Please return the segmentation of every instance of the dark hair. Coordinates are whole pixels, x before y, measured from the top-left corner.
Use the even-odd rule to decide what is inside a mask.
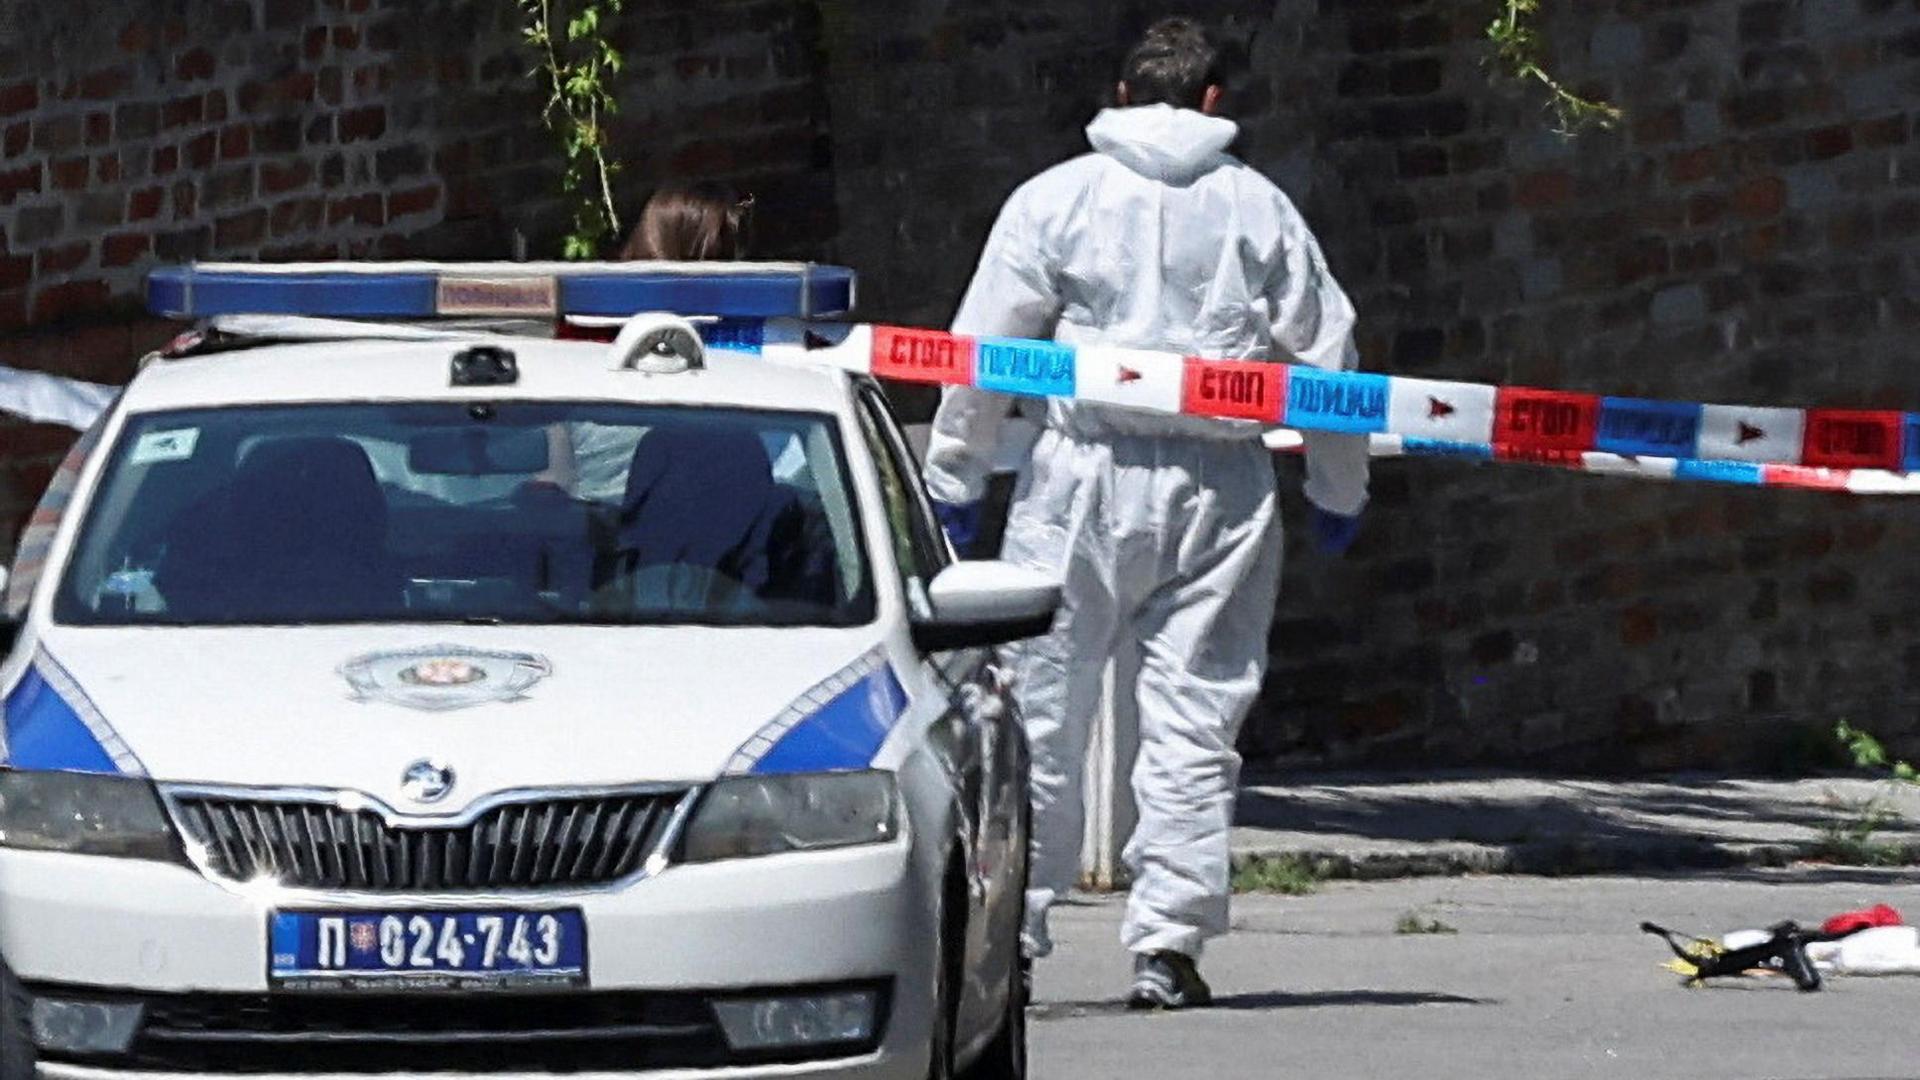
[[[711,261],[744,258],[753,200],[740,198],[725,184],[705,181],[664,186],[649,199],[638,223],[618,254],[622,260]]]
[[[1182,108],[1198,109],[1203,104],[1207,87],[1223,85],[1219,51],[1198,21],[1184,17],[1167,17],[1153,24],[1125,59],[1121,80],[1127,89],[1128,105],[1167,104]]]

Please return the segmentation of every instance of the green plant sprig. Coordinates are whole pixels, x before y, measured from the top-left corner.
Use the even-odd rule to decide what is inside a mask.
[[[1539,9],[1540,0],[1502,0],[1504,10],[1496,16],[1488,27],[1487,36],[1493,44],[1496,59],[1513,79],[1539,82],[1548,92],[1547,108],[1554,113],[1556,133],[1570,137],[1588,128],[1611,129],[1624,117],[1623,110],[1611,104],[1583,97],[1552,76],[1545,67],[1543,42],[1532,21]]]
[[[621,165],[610,149],[607,122],[619,107],[610,82],[622,69],[622,59],[606,35],[626,0],[573,0],[564,27],[556,27],[556,0],[518,0],[524,17],[523,38],[541,58],[532,75],[544,81],[549,93],[541,115],[545,126],[559,136],[565,160],[561,189],[572,202],[570,229],[563,242],[564,258],[576,260],[595,258],[620,231],[620,218],[613,198],[613,183]]]

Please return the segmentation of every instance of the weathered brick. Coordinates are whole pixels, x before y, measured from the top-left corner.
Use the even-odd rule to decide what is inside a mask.
[[[218,249],[228,251],[256,246],[266,237],[269,215],[269,211],[261,206],[241,213],[218,218],[215,223],[214,245]]]
[[[1807,155],[1809,159],[1819,161],[1844,155],[1852,150],[1854,143],[1852,130],[1847,125],[1837,125],[1810,131],[1807,136]]]
[[[233,124],[221,130],[219,137],[219,158],[224,161],[232,161],[247,157],[252,153],[251,128],[244,124]]]
[[[32,127],[31,121],[22,121],[5,127],[4,137],[0,137],[0,155],[10,158],[19,157],[26,152],[31,143]]]
[[[114,111],[114,125],[121,138],[126,140],[143,139],[153,135],[159,130],[160,116],[160,107],[152,101],[128,102],[117,105]]]
[[[314,176],[313,163],[305,159],[297,159],[289,161],[266,161],[261,164],[259,182],[261,195],[278,195],[307,186],[312,182]]]
[[[427,154],[418,144],[406,144],[385,149],[376,154],[375,177],[380,183],[390,185],[402,180],[419,175],[425,171],[427,166]]]
[[[161,117],[161,126],[164,131],[201,122],[205,119],[205,96],[197,93],[169,100],[162,108]]]
[[[234,206],[251,200],[255,194],[256,176],[255,167],[249,164],[223,168],[213,173],[205,180],[202,190],[202,204],[209,209],[219,209]]]
[[[286,200],[275,205],[271,212],[270,224],[271,236],[278,239],[293,233],[310,232],[320,227],[325,220],[326,201],[318,196]]]
[[[206,257],[212,250],[212,226],[200,226],[157,234],[154,240],[154,255],[161,262],[181,262]]]
[[[21,289],[32,281],[34,260],[29,256],[0,256],[0,296]]]
[[[111,297],[111,290],[105,282],[97,280],[85,280],[59,283],[42,288],[34,298],[32,319],[36,322],[47,323],[86,316],[99,310]]]
[[[48,153],[59,153],[68,152],[81,146],[84,134],[83,119],[79,114],[69,114],[61,116],[37,118],[33,126],[33,145],[35,149]]]
[[[107,144],[113,137],[113,118],[111,112],[101,111],[86,115],[84,125],[86,146],[97,147]]]
[[[40,99],[37,81],[30,79],[0,86],[0,118],[28,112],[38,107]]]
[[[1683,186],[1697,183],[1715,174],[1718,161],[1717,151],[1711,147],[1702,147],[1672,155],[1667,160],[1667,172],[1668,182],[1676,186]]]
[[[294,28],[304,25],[313,13],[312,0],[264,0],[263,17],[263,27],[269,30]]]
[[[117,268],[133,264],[147,258],[153,251],[153,234],[144,231],[114,234],[104,237],[101,242],[101,264],[103,268]]]
[[[18,210],[13,222],[12,237],[15,245],[23,249],[43,244],[61,235],[66,220],[64,203],[52,203],[25,207]]]
[[[78,96],[84,100],[95,101],[113,101],[125,94],[132,81],[132,69],[124,64],[112,67],[94,70],[81,77],[78,84]]]
[[[366,193],[361,195],[332,200],[328,203],[327,220],[328,225],[336,225],[348,222],[377,227],[386,224],[384,200],[379,193]]]
[[[218,149],[218,134],[212,131],[205,131],[188,140],[181,148],[181,156],[187,167],[194,170],[205,170],[214,162]]]
[[[84,155],[56,160],[50,163],[48,171],[54,189],[64,191],[78,191],[87,187],[91,170],[91,160]]]
[[[388,197],[387,217],[390,220],[431,211],[439,205],[442,192],[441,188],[437,183],[392,193]]]
[[[1565,171],[1556,170],[1529,174],[1519,178],[1516,184],[1514,195],[1516,205],[1524,209],[1540,209],[1563,205],[1571,201],[1574,193],[1574,177]]]
[[[338,139],[343,143],[380,138],[385,134],[387,126],[387,111],[385,105],[373,105],[349,110],[340,114],[337,123]]]
[[[1757,177],[1735,189],[1732,196],[1731,205],[1735,212],[1749,219],[1763,219],[1777,216],[1785,209],[1787,200],[1787,186],[1784,180],[1776,176]]]
[[[189,82],[210,79],[215,75],[219,64],[212,50],[203,46],[197,46],[175,57],[173,68],[174,77],[181,82]]]
[[[171,190],[172,217],[175,222],[188,221],[198,216],[199,208],[199,186],[192,180],[182,180],[174,183]]]
[[[157,217],[164,202],[165,189],[155,186],[141,189],[134,192],[129,196],[127,218],[128,222],[139,222],[151,220]]]
[[[250,138],[254,151],[262,155],[283,155],[297,152],[301,145],[301,123],[298,118],[288,117],[257,123],[253,126]]]
[[[1860,145],[1869,148],[1880,148],[1907,144],[1910,136],[1910,124],[1906,115],[1897,115],[1864,122],[1858,125],[1857,136]]]
[[[10,170],[0,171],[0,207],[11,204],[24,194],[39,194],[43,189],[44,170],[39,162]]]
[[[74,242],[41,249],[34,255],[36,277],[46,277],[69,273],[87,263],[92,254],[91,244],[84,242]]]
[[[120,191],[91,191],[83,195],[78,202],[76,219],[81,225],[91,227],[115,227],[125,222],[125,197]]]
[[[345,82],[342,69],[337,66],[330,66],[319,70],[316,78],[315,99],[328,105],[337,106],[344,102],[344,88]]]
[[[1431,144],[1415,144],[1401,148],[1398,157],[1398,172],[1402,178],[1412,180],[1446,175],[1449,171],[1448,153],[1444,147]]]

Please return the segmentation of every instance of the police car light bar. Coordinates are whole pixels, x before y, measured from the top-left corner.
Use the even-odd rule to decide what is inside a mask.
[[[856,277],[848,268],[800,263],[522,263],[342,262],[289,264],[198,263],[155,269],[148,278],[148,308],[157,316],[190,319],[239,314],[374,319],[425,319],[459,317],[626,317],[642,311],[750,318],[812,318],[846,314],[854,306]]]

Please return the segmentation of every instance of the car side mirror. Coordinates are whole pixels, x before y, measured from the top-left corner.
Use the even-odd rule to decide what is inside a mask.
[[[933,578],[927,588],[932,614],[912,619],[912,638],[924,653],[988,647],[1040,636],[1050,630],[1061,599],[1061,585],[1041,573],[1000,561],[978,560],[953,563]]]

